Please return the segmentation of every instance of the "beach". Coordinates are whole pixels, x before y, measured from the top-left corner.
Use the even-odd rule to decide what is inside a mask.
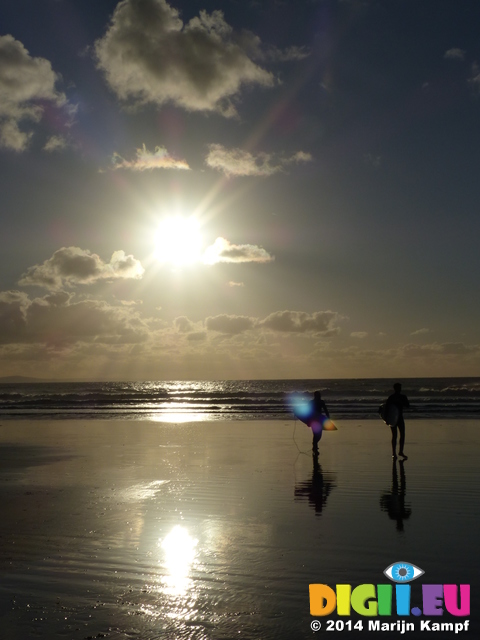
[[[478,561],[480,420],[407,420],[406,463],[392,462],[389,429],[379,420],[337,420],[338,432],[324,432],[317,466],[311,456],[311,431],[297,420],[281,420],[177,422],[112,420],[4,420],[0,426],[0,485],[2,512],[0,523],[0,610],[3,638],[10,640],[35,638],[186,639],[274,639],[377,636],[363,617],[364,631],[339,630],[312,632],[309,605],[309,583],[337,584],[388,583],[383,570],[396,561],[410,562],[426,572],[419,581],[431,584],[471,584],[472,596],[469,637],[478,637]],[[425,637],[418,620],[410,616],[417,628],[404,634],[411,638]],[[400,637],[399,629],[381,637]],[[448,631],[440,634],[441,638],[458,637]],[[412,604],[416,587],[412,582]]]

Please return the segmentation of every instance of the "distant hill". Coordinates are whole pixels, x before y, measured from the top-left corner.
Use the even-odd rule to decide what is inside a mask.
[[[54,380],[44,379],[32,377],[22,376],[0,376],[0,384],[7,383],[31,383],[50,382],[54,382]]]

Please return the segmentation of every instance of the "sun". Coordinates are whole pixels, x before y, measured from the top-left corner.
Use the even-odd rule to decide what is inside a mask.
[[[192,264],[200,261],[202,253],[202,239],[198,221],[193,217],[172,216],[164,219],[159,226],[155,238],[155,248],[154,252],[157,259],[175,266],[182,266]]]

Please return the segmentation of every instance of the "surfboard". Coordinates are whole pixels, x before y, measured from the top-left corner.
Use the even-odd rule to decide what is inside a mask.
[[[324,414],[317,414],[315,413],[309,416],[302,416],[295,413],[295,417],[312,429],[314,428],[318,428],[317,425],[321,425],[322,431],[334,431],[338,429],[333,421],[328,417]]]
[[[388,404],[386,403],[380,406],[380,414],[385,423],[386,424],[391,427],[395,427],[397,424],[400,416],[400,412],[397,406],[393,404]]]
[[[312,429],[319,429],[327,431],[333,431],[338,430],[333,421],[323,413],[319,413],[314,411],[313,403],[310,398],[302,394],[296,393],[292,393],[287,400],[289,405],[296,418]]]

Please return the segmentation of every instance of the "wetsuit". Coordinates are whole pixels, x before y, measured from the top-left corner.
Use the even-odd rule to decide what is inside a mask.
[[[400,448],[399,452],[401,456],[403,453],[405,438],[405,426],[403,414],[403,409],[410,406],[407,396],[396,392],[387,398],[386,407],[393,405],[397,407],[399,412],[399,417],[396,426],[391,426],[392,434],[392,447],[393,455],[395,455],[395,451],[397,434],[397,427],[400,434],[400,442],[399,444]]]
[[[313,415],[325,415],[329,418],[329,412],[325,403],[323,400],[314,399],[312,403],[312,411]],[[313,451],[318,453],[318,443],[322,436],[322,428],[320,424],[316,424],[312,423],[313,441]]]

